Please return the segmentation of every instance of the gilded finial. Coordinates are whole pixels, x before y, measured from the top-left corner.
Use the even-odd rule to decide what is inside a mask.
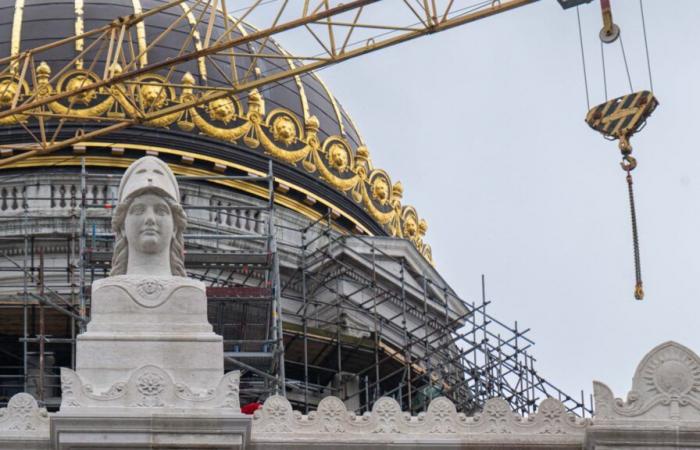
[[[121,74],[123,71],[122,66],[118,63],[114,63],[110,68],[109,72],[111,76],[115,76]]]
[[[49,80],[51,73],[51,69],[49,65],[43,60],[39,65],[36,70],[38,86],[37,87],[37,94],[40,96],[47,96],[51,94],[51,88],[49,84]]]
[[[393,185],[392,190],[392,196],[397,199],[401,199],[403,194],[403,190],[402,183],[399,181]]]
[[[249,92],[248,96],[249,112],[255,112],[261,115],[265,115],[265,107],[264,100],[258,89],[253,89]]]
[[[189,85],[191,86],[195,84],[195,78],[189,71],[185,73],[182,78],[182,84]]]
[[[37,76],[40,78],[44,77],[48,78],[51,74],[51,69],[49,65],[44,61],[42,61],[37,68]]]
[[[307,132],[316,132],[318,131],[320,127],[320,123],[318,119],[315,115],[313,115],[306,119],[305,126]]]
[[[425,219],[421,219],[419,223],[418,229],[421,236],[424,236],[426,233],[428,229],[428,225]]]

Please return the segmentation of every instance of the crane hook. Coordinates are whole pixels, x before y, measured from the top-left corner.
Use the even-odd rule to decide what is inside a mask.
[[[628,173],[633,170],[637,167],[637,163],[636,158],[635,158],[628,154],[624,155],[623,154],[622,160],[623,160],[620,164],[621,168]]]

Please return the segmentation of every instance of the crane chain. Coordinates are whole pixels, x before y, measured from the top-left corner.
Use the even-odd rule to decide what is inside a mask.
[[[627,154],[623,156],[623,161],[621,165],[626,174],[626,179],[627,183],[630,208],[633,239],[634,255],[635,273],[636,283],[634,293],[635,300],[643,300],[644,296],[641,275],[640,253],[638,233],[633,187],[633,180],[630,172],[636,168],[636,160]]]

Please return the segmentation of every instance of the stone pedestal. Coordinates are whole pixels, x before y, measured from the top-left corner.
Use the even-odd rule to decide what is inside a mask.
[[[244,449],[250,437],[251,418],[240,413],[239,396],[239,372],[223,373],[223,339],[214,333],[207,319],[205,288],[202,282],[182,277],[128,276],[108,277],[93,284],[92,319],[85,333],[78,336],[76,371],[65,368],[61,369],[62,401],[60,411],[51,417],[51,444],[53,449],[113,449],[118,448],[141,449]]]
[[[92,318],[85,333],[78,336],[76,369],[83,381],[91,386],[94,392],[108,390],[116,383],[125,382],[134,370],[147,365],[152,365],[167,371],[175,383],[180,383],[195,391],[214,388],[220,382],[223,372],[223,348],[221,336],[215,334],[207,320],[207,304],[205,287],[202,282],[184,277],[162,277],[129,275],[105,278],[94,283],[92,289]]]
[[[197,411],[172,409],[148,408],[136,412],[127,410],[112,410],[96,411],[91,408],[78,408],[51,417],[51,449],[58,450],[136,449],[140,450],[163,449],[182,449],[235,450],[244,449],[250,440],[251,418],[239,413],[210,410]]]

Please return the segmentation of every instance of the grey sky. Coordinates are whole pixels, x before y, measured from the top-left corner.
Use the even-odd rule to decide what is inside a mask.
[[[593,378],[607,382],[618,396],[627,394],[637,362],[652,347],[670,338],[700,351],[698,327],[700,224],[696,109],[700,100],[697,31],[700,3],[689,1],[645,1],[655,93],[661,104],[643,131],[631,141],[640,167],[634,172],[646,298],[642,303],[633,299],[634,278],[630,223],[626,187],[616,144],[606,141],[584,123],[586,108],[575,10],[563,11],[555,0],[544,0],[536,4],[350,61],[322,72],[322,77],[353,117],[369,146],[374,163],[404,183],[404,202],[415,206],[429,224],[427,237],[441,273],[466,300],[480,299],[480,273],[486,273],[491,312],[500,319],[530,327],[540,373],[568,392],[590,391]],[[638,0],[613,1],[615,20],[621,26],[635,90],[649,89]],[[604,102],[598,33],[601,23],[598,1],[581,8],[592,105]],[[618,43],[605,48],[610,98],[629,93]]]

